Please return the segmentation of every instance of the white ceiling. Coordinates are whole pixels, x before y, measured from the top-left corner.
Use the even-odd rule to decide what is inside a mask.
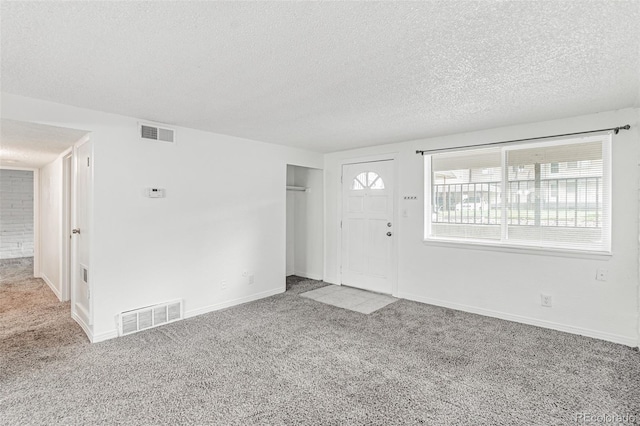
[[[40,168],[54,160],[63,152],[84,136],[88,132],[79,130],[43,125],[12,120],[2,119],[0,123],[0,166],[24,168]]]
[[[520,2],[499,1],[343,2],[2,2],[1,81],[2,91],[166,123],[325,152],[602,111],[640,105],[640,1],[588,1]]]

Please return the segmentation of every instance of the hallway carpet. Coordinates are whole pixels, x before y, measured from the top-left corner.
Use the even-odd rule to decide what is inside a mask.
[[[4,425],[161,425],[342,424],[561,425],[574,424],[578,414],[632,416],[640,422],[640,354],[631,348],[607,342],[413,302],[400,300],[368,315],[345,310],[304,298],[298,294],[325,286],[319,281],[290,279],[290,289],[286,293],[110,341],[90,345],[79,328],[69,317],[69,303],[60,303],[41,280],[29,278],[29,265],[0,263],[0,422]]]

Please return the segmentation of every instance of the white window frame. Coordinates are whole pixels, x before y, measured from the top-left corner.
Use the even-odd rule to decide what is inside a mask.
[[[475,249],[540,254],[559,255],[565,257],[609,257],[613,254],[611,250],[612,230],[612,158],[611,151],[612,147],[611,134],[565,139],[554,139],[550,141],[505,145],[501,151],[502,181],[502,193],[506,195],[506,190],[508,178],[508,169],[506,163],[506,152],[519,149],[540,148],[547,146],[565,145],[595,141],[602,141],[602,154],[603,170],[602,183],[603,191],[607,191],[608,196],[604,198],[602,209],[603,215],[606,219],[602,223],[603,249],[577,249],[535,245],[503,239],[507,233],[507,205],[505,197],[502,203],[501,240],[497,241],[437,236],[432,236],[432,215],[433,209],[432,198],[432,163],[431,159],[437,152],[432,155],[424,154],[424,226],[423,243],[429,245],[452,247],[459,247]],[[458,150],[446,149],[447,152],[456,152],[470,150],[482,150],[484,146],[480,145],[476,147],[462,148]]]

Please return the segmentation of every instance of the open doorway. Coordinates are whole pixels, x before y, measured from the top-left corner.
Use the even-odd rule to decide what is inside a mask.
[[[5,260],[27,258],[32,258],[34,254],[34,183],[37,177],[37,170],[8,168],[3,166],[0,170],[0,234],[2,238],[0,245],[0,259]]]
[[[323,280],[323,174],[322,170],[292,165],[287,165],[287,187],[286,266],[287,282],[305,279]]]
[[[21,303],[17,300],[28,293],[20,293],[20,283],[29,288],[30,300],[43,300],[43,310],[48,309],[55,302],[66,302],[73,298],[74,258],[72,251],[71,231],[75,218],[75,186],[77,147],[88,142],[88,131],[3,119],[0,124],[2,144],[0,152],[0,229],[3,241],[0,258],[11,257],[12,260],[0,260],[0,273],[3,277],[1,291],[15,291],[10,300],[16,301],[15,307],[29,306],[30,311],[38,307],[32,303]],[[67,315],[74,316],[74,304],[67,311]],[[11,239],[4,238],[11,234]]]

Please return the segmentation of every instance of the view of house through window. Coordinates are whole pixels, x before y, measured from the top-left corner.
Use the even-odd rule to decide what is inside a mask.
[[[463,150],[425,156],[425,177],[429,194],[426,198],[427,210],[425,239],[480,242],[515,245],[600,251],[610,251],[609,203],[610,172],[609,161],[610,136],[606,135],[579,139],[506,146],[501,148]]]

